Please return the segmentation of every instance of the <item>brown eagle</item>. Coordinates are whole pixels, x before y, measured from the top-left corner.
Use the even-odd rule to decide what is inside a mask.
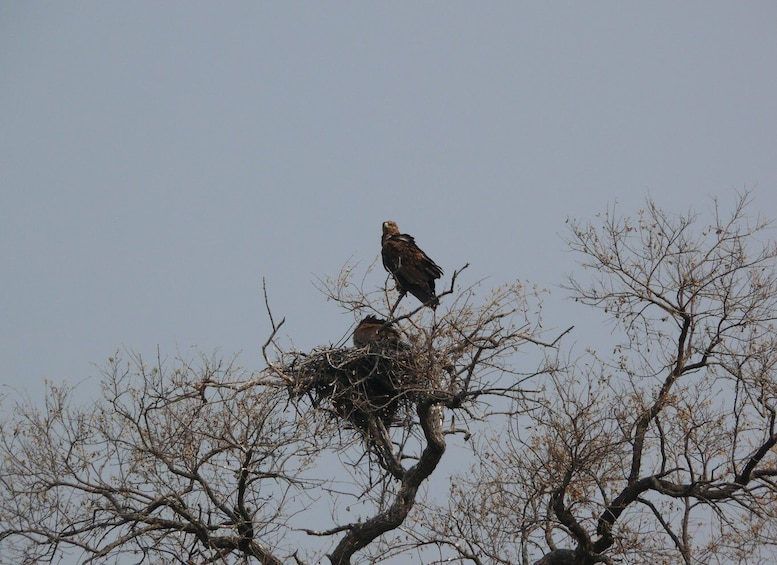
[[[400,336],[397,330],[390,326],[384,326],[387,321],[371,315],[367,315],[358,325],[353,333],[353,342],[356,347],[362,347],[371,343],[385,343],[394,346],[400,345]]]
[[[400,233],[397,224],[392,221],[385,221],[382,226],[382,259],[385,269],[392,274],[401,297],[409,292],[423,303],[435,310],[439,303],[435,290],[435,280],[442,276],[443,270],[417,246],[413,237],[409,235]]]

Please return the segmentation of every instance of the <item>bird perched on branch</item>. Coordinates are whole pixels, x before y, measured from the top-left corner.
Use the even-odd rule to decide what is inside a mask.
[[[356,347],[362,347],[368,344],[378,342],[396,346],[400,345],[400,336],[398,331],[394,328],[390,326],[386,326],[386,320],[378,318],[372,315],[367,315],[358,325],[353,333],[353,342]]]
[[[382,259],[385,269],[392,274],[401,298],[408,292],[420,300],[422,304],[427,305],[434,309],[440,304],[435,291],[435,280],[442,276],[443,270],[417,246],[413,237],[409,235],[400,233],[397,224],[392,221],[385,221],[382,226]]]

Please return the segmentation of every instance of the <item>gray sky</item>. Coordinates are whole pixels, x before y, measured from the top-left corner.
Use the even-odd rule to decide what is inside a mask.
[[[352,256],[366,265],[378,256],[381,221],[394,218],[449,274],[469,261],[468,282],[487,276],[497,284],[518,277],[552,285],[575,266],[560,239],[566,216],[588,218],[616,200],[623,211],[633,211],[648,193],[670,210],[708,209],[712,194],[730,203],[734,190],[754,187],[758,209],[777,218],[777,6],[773,3],[451,3],[217,3],[0,3],[0,267],[0,351],[3,382],[36,393],[45,378],[79,382],[122,345],[147,355],[190,349],[242,351],[245,365],[259,368],[259,347],[269,328],[262,306],[261,279],[266,277],[276,315],[288,317],[287,331],[301,348],[338,340],[352,321],[313,289],[312,280],[334,273]],[[562,292],[548,300],[563,312]]]
[[[518,277],[554,286],[575,264],[560,240],[566,217],[588,218],[616,200],[623,211],[633,211],[648,194],[669,210],[708,209],[713,194],[730,204],[734,191],[753,187],[758,210],[777,219],[777,6],[773,3],[477,3],[143,3],[4,3],[0,4],[0,268],[0,350],[3,382],[36,394],[45,378],[79,382],[122,345],[147,355],[199,348],[243,353],[243,364],[260,369],[259,347],[268,329],[261,298],[261,278],[266,277],[275,314],[288,317],[287,331],[301,348],[338,340],[352,323],[312,287],[316,277],[334,274],[351,256],[366,265],[378,256],[381,221],[394,218],[449,274],[468,261],[468,281],[488,276],[495,284]],[[560,290],[547,301],[563,326],[565,304]]]
[[[449,274],[469,261],[466,283],[487,276],[495,284],[518,277],[553,286],[575,265],[560,238],[567,216],[585,219],[617,200],[622,211],[633,211],[648,194],[669,210],[708,209],[713,194],[730,204],[735,190],[754,187],[757,210],[777,219],[777,5],[772,2],[600,3],[400,3],[4,2],[0,5],[0,316],[0,382],[39,395],[44,378],[75,383],[90,375],[120,346],[146,355],[186,353],[193,344],[205,351],[238,352],[247,367],[261,368],[259,348],[269,331],[260,290],[265,276],[276,316],[287,316],[287,331],[302,348],[339,340],[353,321],[313,289],[314,278],[336,273],[350,257],[367,264],[378,256],[381,221],[394,218]],[[581,323],[579,315],[558,290],[547,301],[559,327]],[[382,284],[382,270],[369,280]]]
[[[754,189],[755,210],[777,219],[777,5],[773,2],[563,2],[417,3],[2,2],[0,15],[0,382],[39,398],[45,379],[75,383],[94,375],[119,346],[150,356],[220,350],[226,357],[242,350],[241,362],[250,368],[261,369],[260,346],[269,334],[260,285],[265,276],[276,317],[287,317],[286,330],[301,349],[338,341],[353,322],[313,288],[316,278],[334,274],[351,258],[365,266],[378,257],[381,221],[394,218],[446,271],[445,285],[454,270],[469,261],[464,284],[487,276],[493,286],[517,277],[552,287],[576,265],[561,241],[567,217],[587,219],[617,201],[620,210],[632,212],[650,195],[670,211],[709,210],[711,195],[730,205],[736,190]],[[578,327],[573,339],[582,345],[609,330],[555,291],[546,301],[552,325]],[[381,285],[386,275],[379,268],[367,282]],[[92,378],[83,389],[97,395],[98,379]]]

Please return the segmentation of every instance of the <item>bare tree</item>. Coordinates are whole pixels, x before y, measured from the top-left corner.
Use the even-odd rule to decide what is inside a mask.
[[[606,355],[591,350],[581,357],[556,356],[537,409],[519,401],[522,415],[514,417],[499,443],[480,443],[480,461],[457,485],[457,491],[445,508],[429,509],[430,540],[443,534],[463,562],[532,563],[539,565],[609,563],[773,563],[777,538],[777,470],[775,417],[777,408],[777,335],[774,324],[777,317],[777,247],[768,237],[768,223],[746,215],[748,196],[739,197],[732,214],[724,215],[715,201],[712,222],[704,223],[694,214],[676,216],[664,212],[651,201],[633,219],[608,211],[594,224],[571,223],[569,246],[583,257],[583,273],[570,277],[566,286],[575,301],[603,311],[612,322],[617,343]]]
[[[102,400],[83,406],[77,391],[51,385],[44,408],[20,401],[3,423],[1,438],[0,553],[18,563],[60,562],[69,558],[82,562],[217,563],[259,562],[265,564],[316,561],[325,556],[334,565],[348,564],[356,553],[385,542],[408,518],[422,486],[437,469],[446,451],[446,434],[468,434],[467,421],[485,417],[489,398],[514,400],[522,395],[522,383],[531,376],[510,370],[508,359],[521,345],[541,346],[537,292],[518,283],[495,289],[480,302],[473,287],[458,289],[455,275],[448,291],[440,295],[448,304],[434,312],[427,308],[407,309],[408,299],[386,323],[400,340],[358,347],[329,344],[304,353],[284,345],[268,303],[272,332],[263,349],[267,368],[254,373],[217,358],[201,357],[198,362],[157,358],[151,367],[138,355],[112,357],[102,376]],[[324,284],[322,291],[356,316],[394,311],[396,293],[386,288],[365,292],[353,284],[353,276],[344,275]],[[445,411],[458,414],[456,427],[443,428]],[[322,498],[330,516],[320,511]]]
[[[279,389],[265,386],[241,387],[237,395],[229,385],[244,381],[244,375],[230,363],[204,357],[196,366],[177,359],[170,368],[160,359],[150,368],[138,355],[125,363],[118,356],[111,359],[102,380],[103,401],[80,407],[75,391],[51,386],[43,410],[29,404],[16,405],[14,419],[3,424],[2,445],[3,464],[1,478],[4,492],[0,508],[2,555],[16,563],[56,562],[75,551],[86,562],[118,561],[129,554],[134,562],[203,563],[221,561],[238,552],[266,564],[283,563],[267,549],[276,545],[288,522],[287,501],[319,483],[301,477],[316,451],[313,432],[303,433],[283,414],[284,398]]]
[[[400,341],[375,342],[359,348],[325,347],[310,352],[286,351],[281,347],[278,361],[265,356],[271,372],[287,385],[299,411],[311,410],[325,420],[347,425],[360,441],[360,456],[349,465],[354,478],[348,496],[355,500],[372,500],[375,513],[325,530],[306,530],[313,536],[339,536],[328,558],[335,565],[347,564],[355,553],[374,543],[371,562],[389,558],[401,544],[395,541],[386,545],[386,533],[414,527],[406,523],[417,500],[420,487],[436,470],[446,450],[446,435],[456,434],[468,435],[472,421],[487,420],[494,403],[503,398],[505,406],[524,395],[524,383],[538,372],[518,373],[507,364],[513,353],[524,345],[552,347],[542,341],[538,313],[540,291],[517,283],[493,289],[481,303],[476,302],[476,286],[455,291],[459,270],[441,299],[449,299],[443,314],[420,306],[412,310],[400,309],[385,323],[399,329]],[[353,283],[352,267],[346,266],[339,277],[323,282],[320,290],[343,308],[360,316],[366,313],[395,312],[396,302],[386,288],[371,292]],[[446,412],[456,416],[457,425],[445,426]]]
[[[249,563],[378,562],[411,557],[425,563],[584,565],[595,563],[771,563],[777,553],[777,376],[776,371],[777,247],[769,240],[766,221],[747,218],[745,194],[728,216],[715,205],[711,223],[693,214],[674,216],[649,203],[633,219],[608,211],[592,224],[570,223],[569,246],[582,257],[583,270],[565,285],[576,302],[601,311],[613,323],[613,347],[576,354],[560,339],[572,329],[545,333],[540,319],[543,291],[518,282],[486,290],[478,283],[461,288],[462,271],[455,272],[436,312],[407,297],[399,303],[388,276],[383,286],[367,284],[371,272],[348,264],[337,277],[321,281],[319,290],[358,322],[369,316],[374,331],[356,345],[327,342],[307,352],[293,348],[266,301],[271,328],[263,350],[265,369],[250,372],[218,358],[156,360],[150,366],[138,355],[111,358],[102,376],[102,399],[92,404],[80,400],[76,389],[52,386],[42,408],[23,401],[8,407],[0,436],[0,555],[15,562]],[[473,463],[450,483],[452,449],[457,467],[467,449]]]

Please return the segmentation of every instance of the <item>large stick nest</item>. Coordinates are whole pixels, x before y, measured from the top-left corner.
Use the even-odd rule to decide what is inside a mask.
[[[309,397],[314,408],[322,408],[367,434],[378,423],[387,428],[403,421],[413,403],[422,391],[428,390],[428,379],[410,348],[378,343],[373,343],[367,346],[356,348],[318,348],[309,353],[290,353],[284,364],[284,373],[292,377],[291,392],[294,398]]]

